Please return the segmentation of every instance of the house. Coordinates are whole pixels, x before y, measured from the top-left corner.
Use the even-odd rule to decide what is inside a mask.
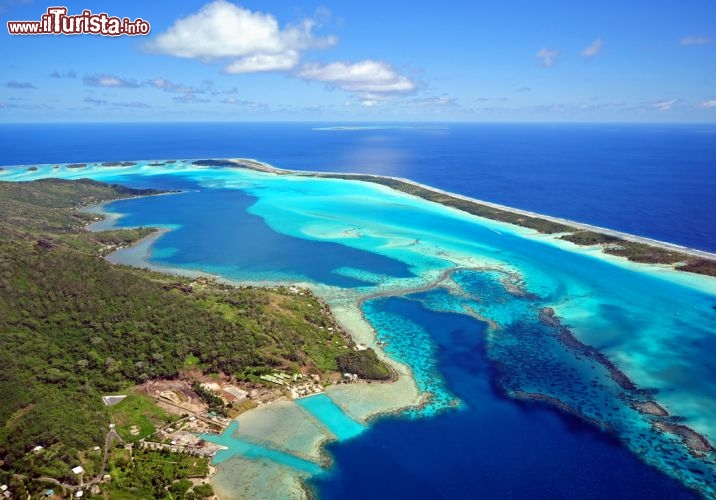
[[[81,465],[79,465],[71,469],[74,474],[79,474],[77,475],[84,473],[85,471]]]

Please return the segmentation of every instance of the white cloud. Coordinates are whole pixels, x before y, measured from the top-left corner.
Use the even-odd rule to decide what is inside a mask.
[[[457,99],[444,96],[442,97],[430,97],[413,99],[408,102],[408,104],[415,106],[433,108],[449,107],[457,105]]]
[[[604,44],[601,38],[597,38],[599,39],[594,40],[591,44],[582,50],[581,55],[584,57],[593,57],[599,54]]]
[[[681,99],[672,99],[668,100],[663,100],[650,103],[648,107],[661,111],[667,111],[672,109],[674,105],[678,103]]]
[[[206,103],[211,101],[205,98],[199,98],[196,94],[192,93],[183,93],[172,98],[173,101],[179,103]]]
[[[137,101],[129,101],[109,102],[104,99],[97,99],[90,97],[85,97],[84,100],[85,103],[100,106],[108,106],[128,108],[148,108],[153,107],[143,102]]]
[[[151,108],[152,106],[143,102],[137,101],[132,101],[130,102],[112,102],[111,104],[114,106],[130,108]]]
[[[90,97],[85,97],[84,100],[85,103],[92,104],[101,105],[105,105],[109,104],[107,100],[103,99],[97,99]]]
[[[365,60],[356,63],[338,62],[327,64],[309,64],[304,66],[298,74],[301,79],[324,82],[327,86],[360,93],[396,93],[409,92],[416,89],[416,85],[407,77],[400,74],[391,66],[385,62],[369,60]]]
[[[200,86],[193,86],[175,82],[161,77],[157,77],[143,82],[142,85],[152,87],[168,93],[187,94],[201,94],[218,95],[233,94],[237,93],[236,87],[226,90],[216,88],[212,80],[204,79]]]
[[[225,104],[229,104],[242,107],[247,107],[254,110],[257,109],[263,109],[267,108],[267,104],[259,103],[254,101],[238,99],[234,97],[229,97],[222,100],[221,102]]]
[[[69,78],[73,79],[77,77],[77,76],[76,72],[72,70],[65,72],[64,73],[56,70],[55,70],[51,72],[49,76],[52,78]]]
[[[299,53],[294,50],[288,50],[283,53],[277,54],[259,54],[243,57],[231,63],[224,68],[225,73],[234,74],[287,70],[296,66],[299,60]]]
[[[98,75],[88,75],[83,78],[83,83],[88,86],[99,87],[122,88],[135,88],[140,87],[140,84],[133,80],[128,80],[117,76],[105,74]]]
[[[699,108],[706,109],[716,109],[716,99],[711,99],[703,102],[698,105]]]
[[[13,80],[12,81],[8,81],[5,86],[8,88],[17,89],[36,89],[36,88],[32,83],[28,82],[21,82]]]
[[[334,45],[336,40],[332,37],[318,38],[312,33],[317,23],[309,18],[298,24],[286,26],[282,29],[276,19],[270,14],[251,11],[224,0],[217,0],[205,5],[196,13],[178,20],[166,31],[162,33],[148,45],[150,50],[182,58],[192,58],[207,61],[225,58],[236,59],[225,68],[228,73],[243,73],[255,71],[288,70],[298,63],[300,51],[312,48],[328,47]]]
[[[550,67],[555,64],[560,53],[558,50],[555,50],[546,48],[542,48],[536,53],[536,57],[542,60],[542,67]]]
[[[166,91],[172,93],[182,93],[186,94],[191,93],[200,93],[204,91],[202,89],[198,89],[194,87],[187,86],[173,82],[163,78],[155,78],[146,82],[149,86]]]
[[[680,40],[680,46],[694,46],[707,45],[713,42],[713,38],[706,36],[691,35],[685,37]]]

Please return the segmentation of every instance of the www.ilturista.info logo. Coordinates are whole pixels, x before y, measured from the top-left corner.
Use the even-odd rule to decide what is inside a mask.
[[[85,10],[79,15],[67,16],[67,7],[51,7],[47,9],[47,13],[42,15],[40,21],[7,21],[8,32],[12,35],[62,35],[89,34],[106,36],[137,35],[147,35],[150,31],[150,24],[139,17],[133,21],[126,17],[122,19],[115,16],[110,17],[107,13],[94,14],[89,10]]]

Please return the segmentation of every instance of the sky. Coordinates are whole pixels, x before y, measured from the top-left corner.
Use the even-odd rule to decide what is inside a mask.
[[[69,1],[65,3],[31,0],[0,0],[1,35],[0,122],[323,121],[396,122],[400,121],[603,122],[716,122],[716,2],[710,0],[495,1],[307,0]],[[8,34],[7,21],[39,21],[49,6],[64,5],[72,16],[86,11],[148,21],[152,28],[147,36],[51,35],[21,36]]]

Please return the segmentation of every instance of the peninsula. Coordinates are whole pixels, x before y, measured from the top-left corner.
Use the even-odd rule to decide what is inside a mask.
[[[132,244],[156,231],[152,227],[91,232],[85,228],[99,217],[81,210],[88,206],[115,199],[163,194],[160,190],[134,189],[88,180],[45,179],[19,183],[0,182],[0,339],[2,343],[0,389],[0,480],[16,498],[46,494],[74,495],[83,490],[104,498],[147,497],[204,498],[214,494],[206,481],[212,449],[196,440],[179,445],[194,425],[200,431],[218,432],[226,426],[226,419],[268,400],[285,397],[292,390],[320,390],[321,385],[343,381],[343,372],[350,370],[353,379],[390,379],[391,373],[370,349],[359,350],[315,294],[292,288],[239,288],[201,279],[196,280],[108,263],[102,256]],[[297,384],[283,384],[281,377],[306,380]]]

